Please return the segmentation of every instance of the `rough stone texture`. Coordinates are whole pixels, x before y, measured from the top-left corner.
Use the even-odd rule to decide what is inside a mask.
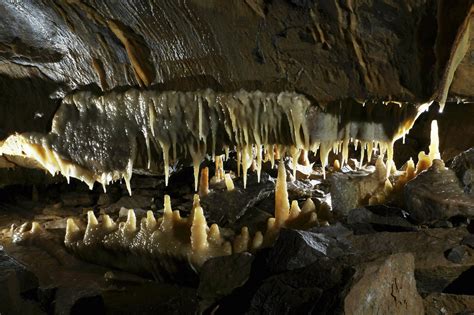
[[[235,189],[232,191],[227,191],[226,188],[211,190],[207,196],[201,197],[201,204],[206,213],[206,217],[210,220],[219,224],[219,226],[226,226],[234,223],[247,213],[247,211],[263,200],[268,198],[274,195],[275,180],[267,174],[263,172],[259,184],[254,173],[248,175],[247,187],[244,190],[241,178],[235,180]]]
[[[69,206],[75,207],[76,206],[83,206],[85,207],[90,206],[94,204],[95,200],[94,196],[89,192],[73,191],[74,192],[70,192],[61,194],[61,202],[62,200],[64,206],[68,207]]]
[[[473,250],[469,248],[465,249],[468,253],[461,263],[454,263],[446,259],[445,253],[449,250],[459,245],[462,239],[470,233],[464,228],[458,228],[444,229],[438,228],[436,229],[426,229],[415,232],[380,232],[376,234],[352,235],[347,236],[351,243],[351,247],[357,255],[363,257],[367,260],[381,259],[395,253],[412,253],[415,258],[415,275],[417,282],[418,290],[422,293],[441,292],[464,273],[474,266],[474,259]]]
[[[243,253],[226,256],[213,258],[207,261],[203,266],[201,270],[199,287],[197,293],[202,300],[201,307],[205,309],[206,308],[217,300],[221,299],[225,296],[230,294],[237,288],[245,284],[250,275],[252,263],[254,259],[253,255],[249,253]]]
[[[463,240],[461,242],[462,245],[466,245],[472,248],[474,248],[474,235],[472,234],[469,235],[463,238]]]
[[[1,20],[0,35],[0,86],[4,86],[2,96],[2,129],[0,135],[26,129],[44,131],[56,109],[57,98],[74,88],[109,89],[126,86],[156,86],[161,89],[176,89],[193,90],[210,87],[218,90],[259,89],[268,91],[297,90],[322,103],[349,98],[364,99],[390,99],[412,101],[425,101],[432,95],[445,71],[458,30],[469,11],[470,1],[413,0],[400,2],[384,0],[371,2],[361,1],[243,1],[165,1],[133,2],[129,5],[92,0],[70,1],[28,1],[3,1],[0,5]],[[471,44],[454,77],[453,94],[472,98],[471,80],[473,64]],[[10,114],[19,108],[23,109],[12,120]]]
[[[353,273],[353,269],[346,264],[339,261],[334,261],[326,258],[322,258],[304,268],[297,269],[272,276],[265,280],[253,295],[250,302],[248,314],[311,314],[315,313],[324,314],[336,314],[342,312],[341,295],[346,284],[350,279]]]
[[[368,264],[365,268],[357,271],[355,275],[355,283],[351,288],[344,301],[344,314],[424,314],[424,310],[423,301],[417,291],[414,273],[414,258],[412,254],[408,253],[401,253],[392,255],[383,260]]]
[[[25,299],[23,295],[27,294],[30,291],[35,291],[38,286],[38,280],[33,273],[32,273],[19,263],[7,255],[6,255],[0,245],[0,313],[9,314],[13,309],[19,314],[26,314],[41,313],[39,307],[32,302]]]
[[[400,231],[398,232],[407,231],[413,231],[417,230],[417,227],[410,223],[405,217],[408,215],[401,209],[382,205],[380,206],[370,206],[351,210],[347,218],[347,222],[351,227],[355,234],[372,233],[379,231]]]
[[[277,241],[268,254],[268,264],[271,272],[276,273],[305,267],[324,257],[335,258],[347,253],[348,247],[344,244],[331,237],[321,233],[315,233],[308,231],[285,229],[280,232]]]
[[[141,196],[136,194],[131,196],[125,196],[121,197],[118,201],[110,205],[103,209],[103,213],[113,213],[118,211],[122,208],[131,209],[149,209],[151,204],[151,198],[145,196]]]
[[[457,246],[453,248],[446,251],[445,255],[448,260],[454,263],[458,263],[457,264],[461,263],[467,254],[466,249],[464,246]]]
[[[187,2],[159,1],[127,6],[117,3],[113,5],[91,0],[59,3],[51,1],[40,3],[34,1],[4,2],[0,8],[4,23],[1,38],[2,56],[21,64],[37,66],[41,73],[58,81],[66,82],[73,87],[95,83],[105,89],[117,86],[142,84],[165,83],[188,78],[190,85],[212,84],[225,87],[260,84],[296,87],[322,100],[373,95],[412,99],[426,94],[430,89],[429,76],[421,76],[426,65],[417,55],[431,54],[435,37],[419,38],[415,29],[421,32],[435,23],[436,1],[412,0],[407,3],[390,3],[383,1],[370,4],[359,1],[342,5],[337,2],[305,2],[277,1],[263,5],[262,12],[244,2],[229,2],[224,5],[214,1],[191,1]],[[428,82],[420,82],[419,77],[424,77]],[[340,64],[338,68],[326,66]],[[397,68],[404,64],[410,67]]]
[[[456,314],[470,314],[474,313],[474,296],[468,295],[459,295],[438,293],[434,293],[427,296],[424,300],[425,310],[426,314],[433,315]]]
[[[474,197],[465,193],[458,178],[453,170],[446,168],[441,160],[435,160],[430,168],[426,171],[421,173],[413,180],[407,183],[404,191],[407,208],[411,218],[419,223],[429,223],[458,216],[474,217]]]
[[[359,170],[347,173],[342,173],[338,172],[331,175],[330,180],[330,187],[332,206],[333,210],[342,216],[346,216],[350,210],[369,204],[369,198],[378,193],[383,192],[384,188],[384,184],[386,179],[385,175],[385,171],[381,172],[371,172],[367,170]]]
[[[465,192],[474,196],[474,147],[460,154],[454,158],[450,166],[450,168],[454,170],[456,174],[462,183],[464,187]]]

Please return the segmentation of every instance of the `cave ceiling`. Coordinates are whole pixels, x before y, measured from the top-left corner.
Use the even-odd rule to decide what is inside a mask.
[[[453,96],[472,97],[473,50],[470,44],[472,37],[472,1],[439,1],[421,0],[399,1],[380,0],[376,1],[265,1],[261,0],[229,1],[198,0],[184,1],[116,1],[70,0],[12,1],[0,3],[0,12],[2,16],[0,36],[1,80],[28,78],[43,86],[54,85],[62,92],[96,86],[103,90],[127,86],[155,86],[163,90],[193,90],[205,88],[228,91],[240,89],[271,91],[292,90],[305,94],[317,102],[324,103],[347,98],[392,100],[426,102],[439,91],[449,69],[456,70],[456,66],[450,66],[450,60],[459,63],[451,91]],[[461,46],[455,43],[462,40]]]
[[[134,88],[163,91],[193,91],[209,89],[222,93],[233,93],[239,90],[271,92],[293,91],[304,95],[310,102],[331,112],[336,108],[345,108],[348,116],[350,101],[381,103],[391,100],[400,104],[414,104],[419,112],[434,101],[442,108],[446,101],[472,102],[474,53],[471,43],[474,36],[474,6],[472,1],[444,1],[422,0],[400,1],[379,0],[375,1],[272,1],[256,0],[234,1],[134,1],[130,2],[69,0],[12,1],[0,3],[2,18],[0,33],[0,123],[0,141],[15,132],[38,131],[43,133],[50,130],[52,119],[66,95],[78,90],[119,93]],[[385,122],[386,130],[391,116],[387,112]],[[394,126],[401,122],[392,120]],[[375,141],[386,138],[373,137]]]

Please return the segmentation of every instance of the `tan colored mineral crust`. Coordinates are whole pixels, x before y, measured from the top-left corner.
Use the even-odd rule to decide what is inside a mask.
[[[296,159],[302,150],[319,152],[323,166],[327,165],[329,151],[342,152],[342,165],[347,162],[350,142],[361,148],[361,160],[366,152],[369,160],[373,149],[379,149],[391,161],[393,154],[393,142],[408,133],[419,113],[417,106],[405,103],[387,102],[383,103],[346,101],[340,104],[332,104],[323,108],[313,104],[303,95],[289,92],[271,93],[238,91],[233,93],[223,93],[207,90],[192,92],[165,92],[131,89],[125,92],[113,92],[99,96],[86,91],[66,96],[53,120],[51,132],[47,134],[30,133],[11,135],[0,147],[0,153],[8,157],[17,156],[26,158],[22,165],[34,167],[39,165],[53,174],[60,173],[67,177],[79,178],[91,187],[96,181],[105,186],[112,181],[124,179],[130,192],[130,180],[133,169],[144,168],[150,170],[163,171],[167,182],[170,171],[170,164],[187,157],[191,160],[195,170],[195,187],[197,191],[200,162],[209,154],[212,158],[225,151],[227,156],[229,149],[236,149],[245,187],[247,171],[255,161],[258,175],[264,156],[272,161],[285,152]]]
[[[182,218],[178,211],[172,211],[170,196],[165,196],[163,215],[156,219],[152,211],[148,211],[146,216],[138,221],[133,210],[129,210],[126,222],[115,222],[106,214],[97,219],[92,211],[87,212],[88,221],[85,228],[83,223],[71,218],[67,220],[65,243],[66,247],[79,257],[88,261],[140,273],[146,272],[154,275],[159,279],[164,279],[163,274],[171,275],[179,272],[184,265],[198,272],[200,267],[207,260],[214,257],[249,251],[253,252],[263,247],[271,246],[278,235],[280,229],[284,227],[295,228],[307,228],[318,225],[317,208],[311,199],[306,200],[300,209],[297,200],[290,204],[287,198],[285,166],[280,162],[275,194],[275,218],[268,219],[267,229],[250,234],[249,229],[244,227],[234,236],[223,236],[217,224],[208,225],[199,201],[199,196],[195,195],[193,207],[190,217]],[[16,239],[23,240],[33,237],[40,237],[42,229],[38,223],[33,222],[29,231],[25,225],[17,229],[14,234]]]

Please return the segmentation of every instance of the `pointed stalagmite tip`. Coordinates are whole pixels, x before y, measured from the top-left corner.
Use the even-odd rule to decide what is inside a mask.
[[[225,183],[227,191],[233,191],[235,188],[233,181],[230,174],[225,174]]]
[[[289,216],[290,204],[289,204],[287,188],[286,177],[286,171],[284,163],[280,160],[278,167],[278,173],[275,190],[275,218],[277,226],[282,226]]]
[[[201,196],[205,196],[209,194],[209,169],[208,167],[204,167],[201,171],[201,173],[199,185],[199,195]]]
[[[125,227],[128,230],[132,232],[136,230],[136,217],[135,212],[133,209],[129,209],[131,210],[128,210],[127,219]]]
[[[98,221],[93,211],[91,210],[87,212],[88,224],[86,225],[90,226],[89,225],[93,226],[98,225]]]
[[[192,218],[191,235],[191,244],[193,251],[201,251],[206,249],[209,245],[207,239],[207,229],[208,229],[206,220],[203,211],[203,209],[199,206],[194,209],[194,213]]]

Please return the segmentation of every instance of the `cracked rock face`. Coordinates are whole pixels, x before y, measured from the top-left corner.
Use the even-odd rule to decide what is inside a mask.
[[[0,81],[2,85],[13,78],[19,85],[0,97],[5,105],[1,128],[6,133],[20,130],[5,117],[17,110],[16,101],[21,99],[24,119],[31,129],[46,129],[58,103],[44,96],[62,97],[68,91],[94,86],[105,91],[124,86],[157,86],[162,90],[194,90],[208,88],[227,91],[240,89],[269,91],[296,90],[323,104],[350,98],[359,99],[392,99],[400,101],[423,102],[431,98],[444,103],[452,81],[451,96],[472,98],[473,59],[472,54],[472,8],[469,1],[446,1],[414,0],[393,3],[381,0],[373,2],[355,1],[344,4],[334,1],[259,1],[253,0],[221,3],[217,1],[152,1],[127,5],[90,0],[70,1],[5,1],[0,4],[1,21],[0,36]],[[39,95],[23,95],[23,85],[30,85]]]

